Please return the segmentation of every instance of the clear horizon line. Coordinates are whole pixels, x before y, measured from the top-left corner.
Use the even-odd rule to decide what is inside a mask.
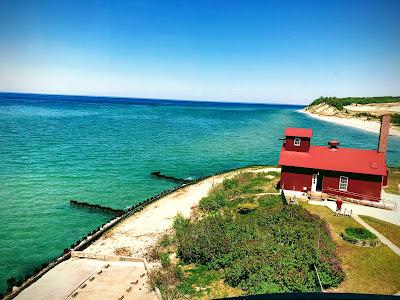
[[[156,100],[173,101],[192,102],[215,103],[241,104],[260,105],[276,105],[299,106],[306,106],[309,104],[289,103],[267,102],[250,102],[234,101],[230,100],[226,101],[220,100],[186,99],[161,98],[138,97],[128,96],[121,96],[101,95],[97,95],[75,94],[61,94],[41,92],[42,93],[36,92],[29,92],[7,91],[0,91],[0,94],[24,94],[35,95],[62,96],[66,96],[91,97],[114,98],[133,99]]]

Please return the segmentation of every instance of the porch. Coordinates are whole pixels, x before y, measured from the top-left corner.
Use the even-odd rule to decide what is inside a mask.
[[[349,192],[346,192],[346,196],[342,194],[339,190],[331,188],[327,188],[322,192],[307,192],[307,196],[308,200],[313,201],[335,201],[339,198],[345,202],[370,207],[383,209],[388,210],[397,211],[397,207],[400,202],[400,197],[385,193],[382,189],[382,195],[381,199],[370,197],[367,199],[363,199],[361,200],[356,198],[367,198],[361,194]]]

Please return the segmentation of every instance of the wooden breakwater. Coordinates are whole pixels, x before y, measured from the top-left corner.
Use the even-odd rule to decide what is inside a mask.
[[[185,184],[183,183],[188,183],[192,181],[194,180],[192,180],[184,179],[171,176],[161,174],[161,172],[159,171],[150,172],[152,173],[150,174],[154,177],[171,181],[178,183]]]
[[[126,211],[124,210],[116,209],[110,208],[112,207],[107,207],[96,204],[92,204],[85,202],[80,201],[71,199],[73,200],[70,200],[70,204],[74,206],[86,208],[95,210],[103,212],[115,214],[115,215],[119,216],[123,215]]]
[[[142,210],[148,205],[167,195],[183,188],[189,185],[195,184],[211,177],[251,167],[259,167],[263,165],[251,165],[243,167],[228,169],[197,178],[179,186],[173,187],[147,199],[128,208],[122,216],[114,216],[102,225],[98,227],[79,240],[74,243],[69,247],[64,249],[62,254],[58,257],[38,267],[32,272],[24,277],[17,280],[12,280],[15,286],[9,286],[5,294],[0,293],[0,299],[8,300],[14,298],[23,290],[38,280],[49,271],[59,264],[71,257],[71,251],[82,251],[85,249],[98,239],[107,231],[125,219]]]

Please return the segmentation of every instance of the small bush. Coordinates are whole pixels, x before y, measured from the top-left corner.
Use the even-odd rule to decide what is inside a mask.
[[[174,219],[173,226],[173,227],[175,230],[176,236],[180,236],[183,235],[185,230],[189,223],[189,219],[184,218],[184,216],[180,213],[178,213]]]
[[[392,114],[391,120],[394,125],[400,126],[400,114],[398,113],[394,114]]]
[[[368,230],[364,228],[359,228],[349,227],[345,229],[345,230],[341,235],[343,239],[344,240],[350,243],[361,246],[373,247],[379,245],[379,239],[372,233]]]
[[[210,193],[210,195],[201,199],[199,203],[199,207],[202,209],[210,211],[219,209],[220,208],[226,205],[226,198],[223,192],[221,191],[215,191],[214,193]]]
[[[170,258],[168,253],[160,253],[160,258],[161,264],[164,268],[170,266],[171,263]]]
[[[179,265],[177,265],[175,269],[175,276],[181,280],[184,278],[184,272],[181,266]]]
[[[180,279],[176,275],[175,266],[171,265],[162,269],[158,269],[152,270],[149,274],[149,284],[152,289],[158,287],[162,294],[164,299],[175,299],[182,298],[178,291],[174,286],[179,283]]]
[[[171,245],[171,240],[169,235],[167,234],[165,234],[161,237],[160,244],[163,247],[169,247],[167,246]]]
[[[146,256],[148,260],[153,261],[157,260],[158,258],[159,260],[160,250],[159,246],[156,245],[156,246],[151,247],[148,252]]]
[[[242,214],[246,214],[258,208],[258,204],[254,203],[242,203],[238,205],[237,208],[238,213]]]
[[[354,237],[358,239],[362,239],[363,240],[376,238],[376,236],[368,230],[364,228],[359,228],[349,227],[345,229],[346,234],[350,236]]]

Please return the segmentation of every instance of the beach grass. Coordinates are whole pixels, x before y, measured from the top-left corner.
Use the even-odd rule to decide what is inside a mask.
[[[337,248],[337,255],[341,261],[341,265],[345,272],[346,276],[344,281],[336,288],[330,289],[331,292],[350,293],[392,294],[400,292],[400,257],[386,246],[382,245],[375,247],[362,247],[351,244],[343,240],[339,235],[348,227],[359,227],[358,223],[350,217],[340,217],[334,216],[332,211],[326,207],[306,204],[302,204],[306,209],[326,220],[333,233],[333,239]]]
[[[388,239],[397,246],[400,247],[400,226],[395,225],[381,220],[379,220],[369,216],[360,216],[363,220],[371,226]]]

